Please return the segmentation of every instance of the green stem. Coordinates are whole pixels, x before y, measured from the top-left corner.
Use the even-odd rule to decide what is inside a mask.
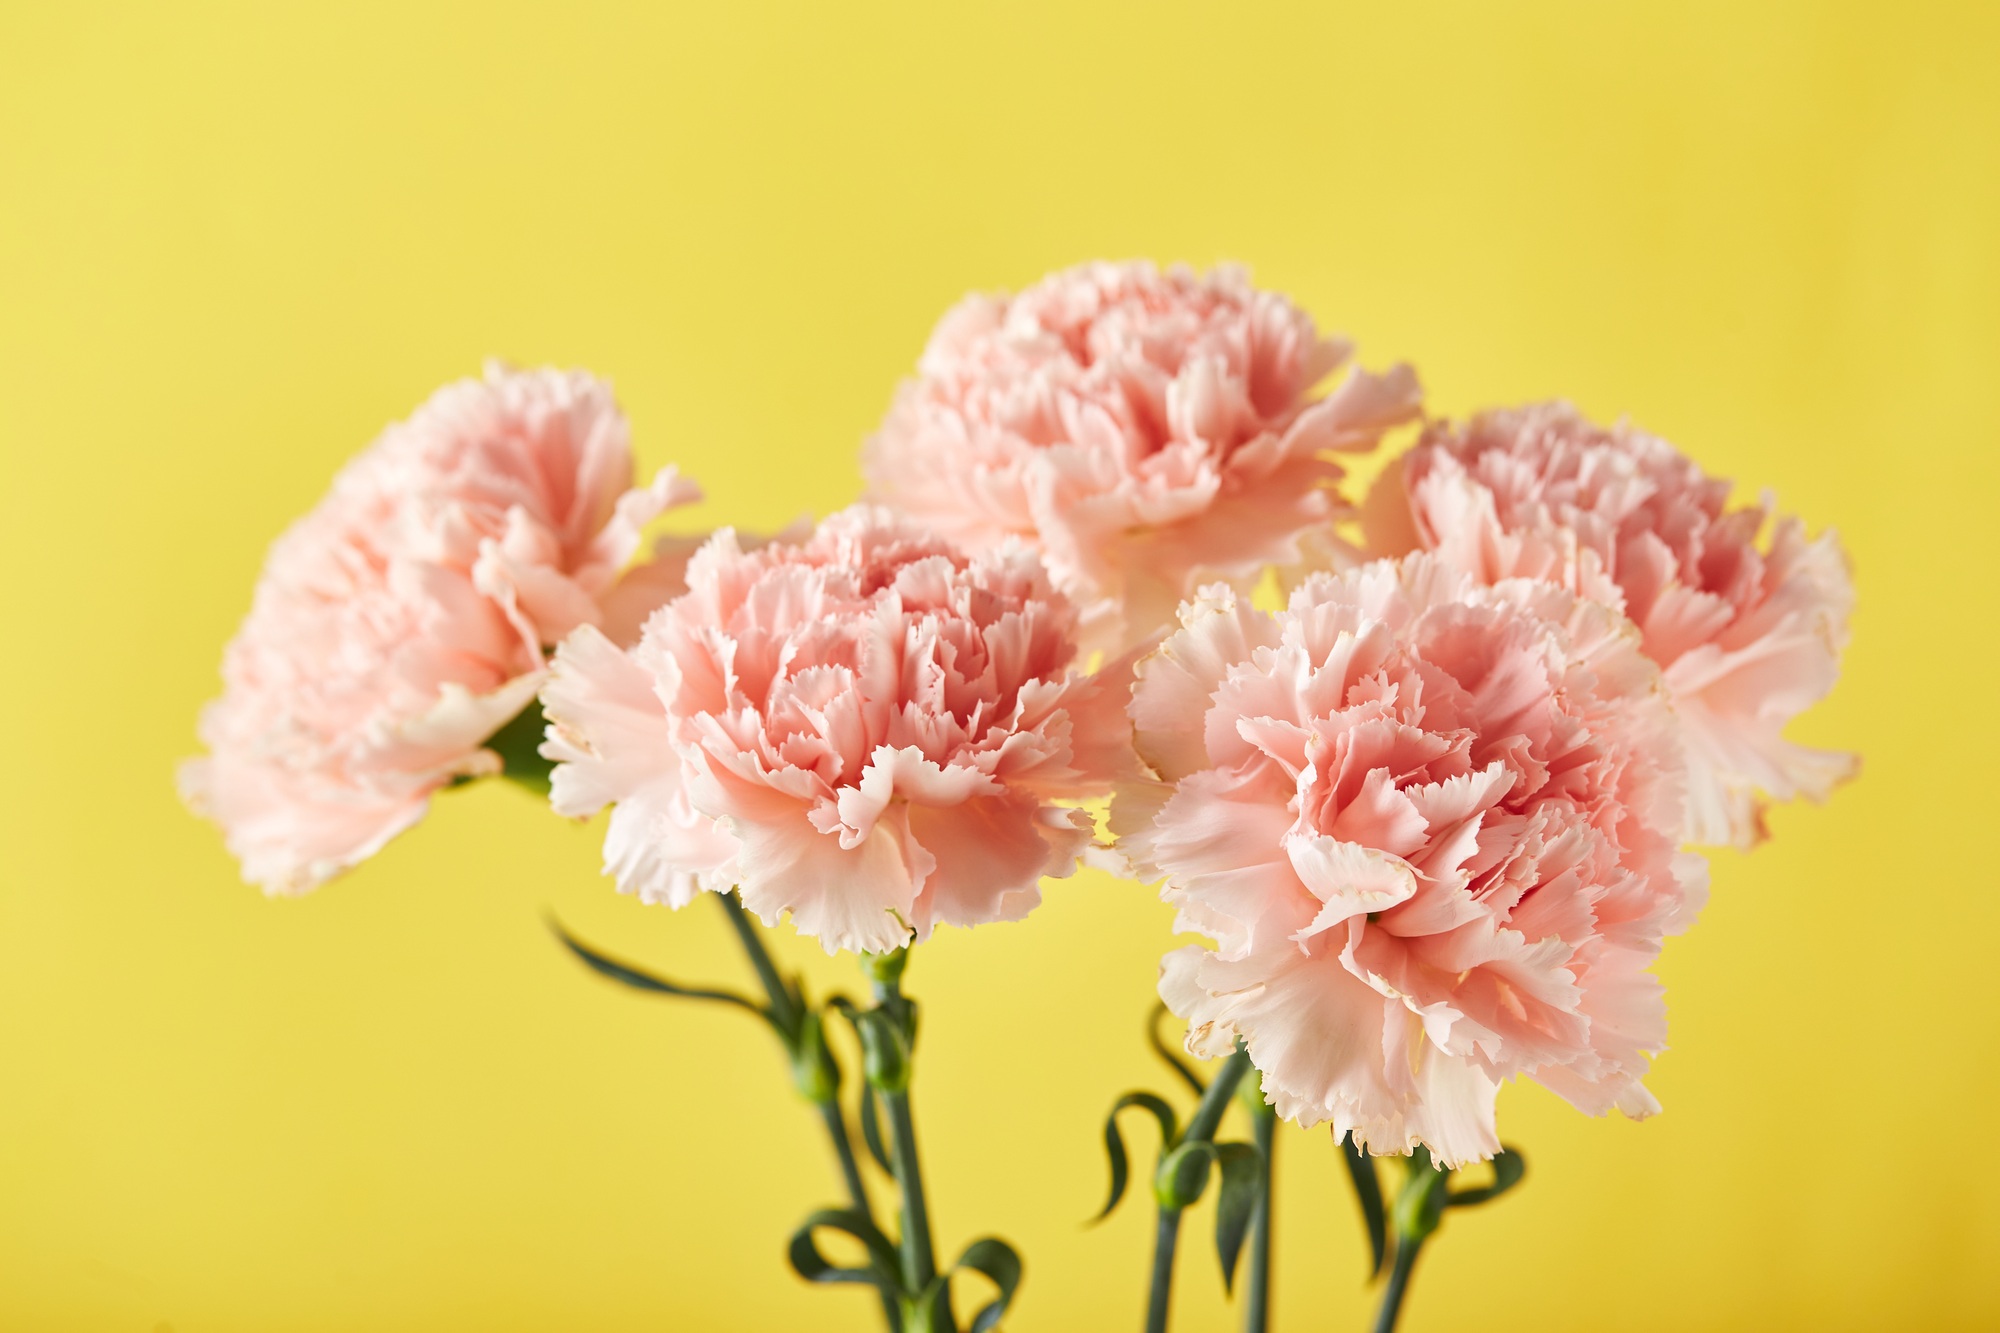
[[[906,1286],[913,1294],[924,1291],[936,1275],[928,1210],[908,1092],[884,1093],[885,1108],[891,1124],[894,1163],[902,1200],[902,1225],[901,1248]]]
[[[761,937],[761,930],[733,892],[714,895],[721,901],[746,954],[765,991],[775,1023],[787,1033],[797,1034],[802,1018],[795,997],[783,981]],[[874,1226],[872,1207],[857,1162],[838,1095],[816,1103],[853,1208]],[[901,1323],[895,1300],[888,1292],[878,1292],[888,1332],[897,1333]]]
[[[1154,1256],[1148,1300],[1145,1333],[1166,1333],[1181,1209],[1162,1209],[1158,1213]]]
[[[847,1129],[842,1109],[837,1099],[820,1103],[818,1107],[836,1156],[843,1182],[856,1211],[865,1214],[870,1212],[869,1201]]]
[[[783,981],[760,935],[760,929],[733,891],[715,894],[724,907],[746,954],[767,994],[773,1018],[779,1027],[787,1033],[796,1033],[800,1017],[795,998]]]
[[[841,1106],[837,1098],[819,1104],[819,1109],[838,1162],[843,1181],[855,1210],[873,1224],[872,1207],[861,1176]],[[896,1302],[890,1292],[878,1290],[878,1295],[889,1333],[898,1333],[901,1321]]]
[[[1413,1149],[1405,1165],[1406,1180],[1392,1211],[1392,1230],[1395,1240],[1394,1262],[1374,1327],[1374,1333],[1394,1333],[1419,1254],[1426,1240],[1438,1229],[1448,1198],[1451,1171],[1437,1169],[1427,1148],[1420,1144]]]
[[[1397,1235],[1393,1264],[1373,1328],[1373,1333],[1394,1333],[1416,1261],[1423,1244],[1422,1238]]]
[[[1182,1209],[1162,1207],[1159,1214],[1145,1328],[1147,1333],[1165,1333],[1168,1323],[1173,1268]],[[1211,1141],[1238,1085],[1251,1066],[1247,1050],[1240,1044],[1220,1068],[1204,1093],[1181,1138],[1180,1143]]]
[[[906,1291],[915,1296],[926,1291],[936,1276],[933,1242],[906,1074],[903,1087],[882,1088],[882,1099],[892,1133],[892,1159],[902,1202],[900,1249]],[[914,1046],[910,1004],[899,988],[903,958],[892,956],[884,960],[869,959],[873,992],[878,1006],[894,1020]]]
[[[1182,1135],[1182,1142],[1211,1141],[1218,1126],[1238,1085],[1252,1065],[1247,1050],[1239,1043],[1236,1049],[1220,1068],[1209,1085]]]
[[[1266,1333],[1269,1320],[1268,1310],[1272,1249],[1271,1230],[1274,1174],[1273,1167],[1277,1117],[1270,1106],[1259,1104],[1252,1114],[1254,1140],[1260,1156],[1260,1187],[1252,1218],[1251,1252],[1243,1327],[1246,1333]]]

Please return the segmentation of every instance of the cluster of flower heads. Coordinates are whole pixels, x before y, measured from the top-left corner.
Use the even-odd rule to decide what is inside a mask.
[[[1700,907],[1705,868],[1683,845],[1755,842],[1766,801],[1826,796],[1855,761],[1790,742],[1783,727],[1834,683],[1853,595],[1838,544],[1760,506],[1729,508],[1730,487],[1654,436],[1591,424],[1560,403],[1430,423],[1358,507],[1337,461],[1422,415],[1409,369],[1371,374],[1284,297],[1252,288],[1243,274],[1092,263],[1010,297],[972,297],[945,316],[864,456],[871,501],[772,541],[664,539],[641,559],[642,527],[697,492],[670,470],[638,489],[625,425],[604,385],[583,375],[499,370],[444,390],[343,472],[328,500],[278,542],[201,731],[211,753],[183,772],[188,799],[220,822],[248,877],[274,891],[302,891],[370,855],[422,815],[432,791],[502,767],[493,738],[540,699],[555,810],[580,817],[608,807],[605,867],[623,889],[674,907],[719,891],[838,950],[889,951],[936,927],[1018,919],[1095,844],[1083,803],[1111,794],[1112,858],[1163,887],[1182,928],[1212,941],[1168,954],[1160,990],[1205,1056],[1245,1045],[1278,1112],[1388,1153],[1425,1145],[1447,1165],[1492,1155],[1498,1084],[1525,1075],[1592,1113],[1657,1109],[1641,1080],[1666,1031],[1654,958]],[[1284,610],[1256,610],[1251,588],[1274,566],[1296,585]]]

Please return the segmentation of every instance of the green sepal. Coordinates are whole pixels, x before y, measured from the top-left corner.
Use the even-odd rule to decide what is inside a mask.
[[[1154,1176],[1154,1191],[1157,1204],[1163,1209],[1176,1210],[1189,1206],[1199,1199],[1205,1188],[1218,1151],[1217,1145],[1207,1139],[1179,1144],[1162,1155]]]
[[[486,740],[485,747],[499,757],[502,763],[502,777],[518,784],[545,800],[550,796],[554,763],[540,755],[539,748],[545,738],[547,723],[539,700],[529,702],[525,709]]]
[[[1380,1274],[1387,1255],[1387,1216],[1375,1160],[1348,1136],[1338,1144],[1360,1206],[1370,1241],[1372,1256],[1371,1278]]]
[[[1254,1145],[1233,1142],[1216,1145],[1220,1184],[1216,1215],[1216,1244],[1226,1292],[1233,1292],[1233,1278],[1261,1190],[1261,1154]]]
[[[818,1011],[801,1007],[799,1029],[788,1044],[792,1077],[798,1092],[811,1103],[824,1104],[836,1100],[841,1082],[841,1070],[826,1042],[823,1019]]]
[[[1450,1172],[1435,1167],[1427,1149],[1421,1144],[1416,1146],[1406,1163],[1406,1181],[1393,1206],[1391,1218],[1399,1243],[1421,1243],[1436,1231],[1442,1216]]]
[[[864,1075],[870,1087],[886,1093],[907,1092],[910,1080],[910,1047],[905,1024],[881,1007],[863,1010],[842,997],[835,997],[828,1005],[843,1014],[854,1028],[861,1044],[864,1058]]]
[[[813,1212],[793,1234],[788,1245],[788,1257],[795,1272],[805,1280],[816,1283],[868,1283],[894,1295],[901,1294],[897,1252],[894,1247],[866,1217],[857,1211],[828,1209]],[[860,1241],[866,1249],[869,1263],[864,1267],[838,1267],[825,1258],[818,1248],[814,1234],[819,1229],[836,1231]]]
[[[1129,1180],[1129,1159],[1117,1122],[1119,1111],[1135,1107],[1146,1110],[1154,1117],[1160,1129],[1162,1155],[1176,1144],[1179,1132],[1177,1118],[1171,1106],[1155,1094],[1139,1091],[1128,1093],[1117,1099],[1105,1122],[1103,1136],[1110,1169],[1110,1188],[1106,1203],[1091,1221],[1095,1223],[1108,1216],[1120,1200]]]
[[[1482,1204],[1510,1190],[1524,1178],[1526,1167],[1525,1157],[1519,1150],[1503,1145],[1501,1152],[1491,1160],[1494,1177],[1492,1185],[1459,1190],[1446,1190],[1444,1207],[1464,1207]]]
[[[726,990],[683,986],[596,952],[569,934],[554,917],[547,918],[548,928],[570,952],[597,973],[630,988],[649,993],[732,1004],[744,1009],[777,1026],[768,1009],[740,994]]]
[[[967,1333],[992,1333],[1007,1312],[1022,1279],[1023,1265],[1018,1254],[1007,1242],[988,1236],[974,1242],[966,1248],[953,1267],[952,1273],[971,1271],[982,1275],[994,1284],[998,1295],[974,1315]]]
[[[870,1155],[884,1173],[893,1177],[895,1172],[889,1151],[883,1139],[878,1106],[879,1096],[875,1089],[864,1082],[861,1090],[860,1109],[860,1124],[865,1145]]]
[[[909,952],[908,947],[900,947],[885,953],[861,953],[860,958],[862,969],[874,985],[892,988],[898,987],[907,967]]]
[[[1161,1036],[1159,1030],[1160,1019],[1171,1016],[1171,1012],[1163,1002],[1156,1005],[1149,1018],[1147,1026],[1148,1043],[1156,1055],[1174,1071],[1198,1098],[1206,1091],[1206,1084],[1188,1061],[1171,1047]]]

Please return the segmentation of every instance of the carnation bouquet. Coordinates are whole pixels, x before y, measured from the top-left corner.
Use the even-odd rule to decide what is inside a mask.
[[[869,1288],[890,1333],[1000,1328],[1027,1269],[1000,1237],[936,1248],[913,1103],[923,1027],[904,978],[935,929],[1020,920],[1082,862],[1158,887],[1193,943],[1163,949],[1150,1037],[1174,1089],[1120,1095],[1102,1122],[1111,1211],[1138,1192],[1156,1214],[1152,1270],[1131,1276],[1134,1324],[1164,1331],[1186,1209],[1212,1198],[1215,1258],[1250,1331],[1269,1328],[1272,1164],[1280,1121],[1325,1130],[1342,1153],[1385,1331],[1406,1307],[1419,1256],[1450,1210],[1490,1201],[1525,1178],[1525,1155],[1502,1141],[1494,1104],[1502,1082],[1528,1078],[1591,1115],[1657,1113],[1643,1079],[1667,1038],[1662,988],[1651,972],[1664,938],[1691,927],[1705,897],[1704,846],[1754,847],[1768,802],[1827,796],[1856,760],[1790,742],[1785,725],[1833,686],[1853,595],[1838,543],[1731,491],[1665,440],[1552,403],[1435,419],[1406,365],[1373,372],[1294,304],[1227,268],[1205,274],[1136,263],[1082,265],[1011,296],[973,296],[945,315],[864,452],[865,501],[781,533],[648,538],[654,519],[700,494],[671,467],[643,482],[609,386],[585,373],[488,368],[391,427],[275,545],[181,786],[267,893],[306,893],[382,851],[445,790],[491,777],[525,784],[558,816],[603,818],[603,868],[620,890],[673,910],[711,898],[729,918],[755,991],[669,980],[551,925],[582,964],[623,987],[745,1010],[770,1031],[828,1143],[844,1198],[795,1217],[789,1263],[803,1280]],[[786,928],[857,960],[856,995],[816,995],[776,965],[765,936]],[[1342,461],[1394,449],[1362,497]],[[1158,1149],[1134,1185],[1133,1111]]]

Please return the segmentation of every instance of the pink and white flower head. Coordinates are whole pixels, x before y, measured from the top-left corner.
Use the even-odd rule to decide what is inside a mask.
[[[1130,707],[1140,757],[1159,781],[1122,785],[1111,816],[1124,853],[1179,907],[1179,925],[1216,941],[1167,955],[1160,994],[1190,1025],[1189,1050],[1215,1057],[1243,1040],[1278,1113],[1307,1126],[1325,1122],[1376,1153],[1407,1153],[1420,1143],[1452,1167],[1497,1152],[1493,1103],[1501,1080],[1526,1074],[1592,1114],[1657,1110],[1639,1079],[1665,1039],[1662,989],[1646,971],[1666,934],[1686,927],[1697,907],[1700,862],[1678,856],[1680,758],[1659,677],[1622,617],[1546,583],[1513,579],[1488,587],[1423,555],[1309,578],[1279,614],[1259,613],[1226,587],[1209,587],[1181,612],[1182,627],[1142,664]]]
[[[1370,497],[1368,527],[1383,555],[1420,546],[1487,581],[1520,575],[1553,579],[1580,593],[1621,608],[1641,628],[1647,653],[1660,665],[1684,728],[1690,777],[1688,842],[1748,846],[1762,838],[1765,800],[1823,799],[1858,768],[1855,755],[1802,747],[1781,734],[1791,719],[1827,694],[1836,680],[1854,598],[1846,559],[1832,532],[1809,540],[1797,518],[1780,518],[1764,545],[1758,538],[1772,516],[1772,502],[1729,509],[1730,482],[1708,476],[1669,443],[1624,424],[1599,428],[1563,402],[1483,413],[1462,427],[1434,424]]]
[[[1105,793],[1130,745],[1119,691],[1073,670],[1075,618],[1029,549],[1015,544],[970,556],[885,511],[858,506],[827,518],[807,539],[744,550],[731,530],[717,532],[687,566],[688,591],[657,611],[630,652],[586,626],[561,645],[544,693],[556,810],[581,817],[614,803],[605,844],[606,873],[643,898],[680,907],[701,891],[739,890],[744,904],[768,923],[787,911],[798,929],[833,950],[890,951],[935,927],[1020,919],[1039,901],[1038,880],[1067,875],[1092,838],[1089,816],[1059,804]]]
[[[677,590],[687,550],[665,542],[652,561],[628,571],[646,523],[665,509],[697,499],[700,491],[668,468],[637,490],[626,422],[605,383],[579,372],[513,371],[492,365],[483,378],[448,385],[344,468],[327,496],[273,545],[246,621],[224,655],[225,694],[203,711],[199,732],[210,754],[184,764],[179,778],[187,802],[219,823],[248,880],[275,894],[304,892],[366,858],[424,815],[431,793],[459,778],[500,772],[501,760],[484,743],[534,699],[548,647],[579,625],[598,625],[629,642],[646,612]]]
[[[1056,273],[1015,296],[969,296],[942,319],[863,459],[872,496],[976,551],[1019,537],[1039,545],[1057,586],[1082,609],[1088,647],[1118,651],[1170,625],[1177,602],[1211,577],[1246,588],[1269,566],[1322,558],[1331,522],[1351,513],[1333,485],[1344,475],[1332,454],[1372,449],[1387,429],[1417,416],[1421,395],[1413,372],[1401,365],[1379,377],[1355,369],[1321,399],[1310,396],[1352,355],[1347,341],[1321,336],[1310,317],[1277,294],[1253,289],[1242,269],[1224,267],[1202,277],[1183,267],[1094,263]]]

